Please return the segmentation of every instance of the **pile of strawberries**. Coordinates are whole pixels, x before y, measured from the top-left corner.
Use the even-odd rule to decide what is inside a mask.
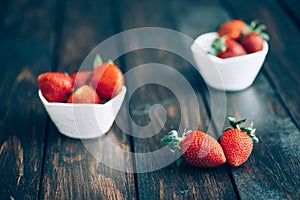
[[[248,26],[244,21],[240,20],[232,20],[221,25],[218,31],[218,36],[212,44],[213,52],[208,52],[220,58],[227,58],[244,55],[257,52],[263,50],[263,45],[265,40],[269,40],[269,36],[263,32],[266,28],[266,26],[262,24],[257,24],[257,21],[252,21]]]
[[[41,92],[47,101],[51,102],[72,103],[78,103],[97,104],[104,103],[117,95],[122,91],[122,87],[124,84],[124,76],[121,70],[111,61],[103,64],[99,55],[97,55],[93,63],[94,67],[92,71],[79,71],[75,73],[70,76],[67,74],[60,72],[49,72],[38,75],[38,85]]]
[[[231,127],[224,130],[218,141],[211,136],[203,132],[199,131],[188,131],[184,133],[182,137],[179,137],[177,131],[173,130],[164,137],[163,137],[161,141],[169,145],[172,151],[177,152],[177,154],[182,154],[187,163],[194,166],[203,168],[214,167],[224,164],[227,161],[230,166],[237,167],[241,165],[246,162],[250,155],[252,151],[253,147],[253,142],[258,142],[258,138],[254,134],[256,129],[253,128],[253,123],[251,123],[249,127],[242,127],[241,125],[245,123],[246,119],[240,120],[238,121],[234,118],[228,117]]]

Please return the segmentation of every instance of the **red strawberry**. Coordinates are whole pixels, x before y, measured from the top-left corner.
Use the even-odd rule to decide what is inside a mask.
[[[73,77],[74,83],[74,88],[76,89],[84,85],[85,85],[89,84],[91,76],[91,72],[89,71],[81,71],[77,72],[71,75],[72,79]]]
[[[248,53],[252,53],[260,51],[263,49],[264,40],[268,40],[269,38],[270,37],[266,34],[262,32],[262,31],[266,29],[266,26],[264,25],[257,25],[255,21],[253,21],[248,27],[248,31],[244,33],[244,37],[242,41],[242,44],[245,49],[247,52]]]
[[[75,90],[75,92],[71,94],[72,95],[68,98],[67,103],[81,103],[94,104],[98,104],[100,103],[100,99],[98,95],[94,89],[90,86],[88,85],[84,85]]]
[[[248,53],[246,51],[243,47],[243,46],[234,40],[229,38],[219,37],[217,38],[216,38],[212,45],[212,49],[213,48],[215,52],[213,54],[220,58],[227,58],[244,55]]]
[[[233,128],[234,129],[230,128],[226,129],[220,139],[220,143],[224,151],[228,164],[234,167],[237,167],[241,165],[246,162],[250,155],[252,151],[253,147],[253,141],[258,142],[258,138],[254,135],[255,129],[253,129],[253,122],[250,127],[240,127],[239,125],[244,123],[247,120],[245,119],[238,121],[234,118],[229,117],[230,123]]]
[[[101,64],[94,69],[92,73],[91,82],[93,86],[96,90],[100,97],[105,100],[109,100],[120,93],[122,91],[122,87],[124,84],[124,77],[122,71],[115,65],[111,63],[103,63],[105,64]]]
[[[165,143],[170,145],[171,149],[175,151],[180,151],[183,155],[187,163],[194,166],[206,168],[210,167],[214,167],[225,163],[226,159],[223,151],[220,145],[214,138],[207,134],[203,132],[199,131],[189,131],[184,133],[183,137],[178,137],[177,131],[172,131],[161,140]]]
[[[38,85],[44,97],[50,102],[63,102],[65,101],[68,94],[72,91],[74,83],[73,79],[68,75],[63,73],[57,72],[47,72],[49,73],[44,73],[38,76]]]
[[[247,52],[248,53],[253,53],[259,51],[261,51],[263,49],[263,45],[264,41],[263,39],[258,33],[252,32],[245,36],[243,40],[242,39],[242,44]]]
[[[241,38],[243,32],[247,30],[247,25],[244,21],[240,20],[233,20],[228,22],[227,22],[221,25],[222,26],[218,29],[218,33],[220,37],[225,36],[234,40],[239,40],[237,39]]]

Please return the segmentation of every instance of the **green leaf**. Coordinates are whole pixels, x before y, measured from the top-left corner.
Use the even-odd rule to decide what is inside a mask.
[[[254,125],[253,121],[252,123],[251,121],[250,128],[252,128],[253,130]]]
[[[248,119],[243,119],[236,122],[237,125],[245,123],[247,120]]]
[[[103,62],[99,54],[98,53],[95,57],[94,61],[93,62],[93,68],[95,68],[103,63]]]
[[[175,152],[179,149],[178,144],[178,143],[171,142],[170,144],[169,142],[169,146],[172,152]]]
[[[257,20],[254,20],[250,22],[250,26],[252,29],[256,29],[255,28],[257,24]]]
[[[260,142],[259,141],[259,140],[256,136],[251,139],[256,143]]]
[[[268,34],[261,32],[263,33],[260,33],[261,36],[264,40],[269,41],[270,38]]]
[[[172,140],[172,139],[168,137],[165,137],[161,139],[161,143],[162,142],[166,144],[169,144]]]
[[[178,137],[178,132],[175,130],[170,131],[167,135],[176,135],[174,136]]]
[[[188,131],[184,131],[183,137],[185,137],[193,131],[189,130]]]
[[[253,129],[252,127],[251,132],[253,134],[254,134],[256,130],[257,129]]]
[[[208,51],[207,53],[211,55],[212,55],[216,56],[216,54],[217,56],[216,51]]]
[[[262,24],[258,25],[256,29],[257,31],[261,31],[266,30],[266,25]]]
[[[217,37],[219,38],[216,38],[213,42],[211,46],[213,48],[214,52],[211,53],[215,53],[212,55],[218,55],[218,54],[227,50],[227,46],[225,40],[225,38],[221,37]]]
[[[114,64],[113,60],[109,59],[107,62],[107,63],[112,64]]]
[[[236,119],[233,117],[228,117],[229,121],[236,122]]]
[[[228,117],[230,125],[234,128],[236,128],[236,122],[237,122],[235,118],[233,117]]]

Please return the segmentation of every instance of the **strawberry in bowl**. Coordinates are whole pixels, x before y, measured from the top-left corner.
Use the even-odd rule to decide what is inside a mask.
[[[60,72],[46,72],[38,76],[39,96],[48,114],[58,129],[62,134],[72,138],[86,139],[99,137],[104,134],[110,129],[121,106],[124,100],[126,92],[126,88],[123,81],[118,86],[119,87],[118,91],[114,93],[114,95],[104,99],[101,96],[98,89],[91,83],[93,72],[77,72],[70,76]],[[120,76],[121,70],[119,69],[117,76]],[[110,76],[114,76],[114,72],[110,72]],[[112,88],[116,87],[110,83]],[[121,74],[121,78],[123,79],[123,74]],[[102,64],[97,63],[97,66]]]
[[[239,37],[235,36],[232,38],[230,33],[222,35],[218,32],[211,32],[203,34],[196,38],[191,47],[194,59],[200,73],[207,85],[213,88],[224,91],[239,91],[251,86],[259,72],[265,60],[269,48],[266,37],[262,37],[261,44],[257,45],[259,43],[251,46],[262,46],[262,49],[253,52],[249,50],[251,45],[249,44],[251,40],[256,42],[253,35],[261,32],[266,27],[262,25],[258,25],[259,31],[250,30],[248,25],[246,31],[242,32]],[[239,27],[238,32],[241,32]]]

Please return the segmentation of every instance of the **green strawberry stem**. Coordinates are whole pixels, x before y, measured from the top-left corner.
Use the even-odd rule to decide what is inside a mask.
[[[103,61],[100,55],[98,54],[97,54],[94,59],[93,63],[93,67],[94,69],[100,65],[103,64]],[[109,59],[107,62],[107,63],[112,64],[114,64],[113,60]]]
[[[162,142],[169,145],[169,146],[173,152],[177,149],[179,148],[179,141],[182,139],[178,137],[178,132],[175,130],[173,130],[169,132],[166,136],[161,139]]]
[[[270,39],[269,35],[263,32],[264,31],[266,30],[266,25],[262,24],[260,24],[259,25],[258,20],[254,20],[250,22],[251,23],[247,25],[247,31],[244,33],[242,34],[245,36],[250,33],[253,32],[257,33],[257,34],[261,35],[262,38],[267,41]]]
[[[241,127],[240,125],[244,124],[247,120],[248,119],[243,119],[238,121],[233,117],[228,117],[230,125],[232,126],[227,128],[223,131],[224,134],[227,130],[238,129],[244,132],[250,136],[253,141],[253,142],[258,143],[259,141],[259,139],[254,135],[256,134],[254,134],[256,130],[253,126],[253,122],[251,122],[250,126],[246,127]],[[221,136],[222,137],[223,133]]]
[[[114,64],[113,60],[109,59],[107,62],[107,63],[112,64]]]
[[[211,46],[213,51],[209,51],[208,53],[216,56],[220,53],[225,51],[227,50],[226,39],[228,39],[224,36],[225,37],[217,37],[213,42]]]
[[[94,59],[93,64],[93,68],[95,68],[103,63],[101,56],[98,54],[97,54]]]
[[[169,145],[170,148],[172,152],[174,152],[178,158],[176,161],[176,165],[179,166],[180,166],[182,159],[181,161],[181,156],[182,154],[180,150],[181,141],[190,133],[193,131],[184,131],[183,136],[181,137],[178,136],[178,132],[176,130],[172,130],[165,136],[161,139],[161,143],[162,142],[168,145]]]

